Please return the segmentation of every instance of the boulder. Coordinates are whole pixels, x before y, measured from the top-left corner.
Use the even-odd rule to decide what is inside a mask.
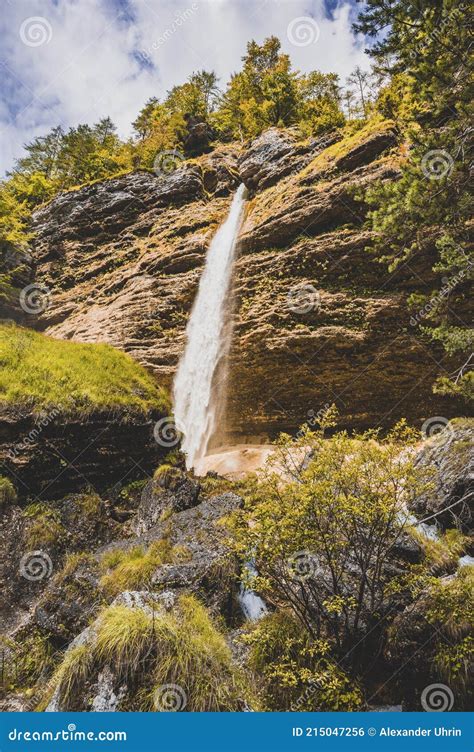
[[[175,468],[169,468],[148,482],[143,490],[135,522],[135,531],[140,535],[148,530],[159,522],[165,512],[180,512],[196,505],[199,497],[200,485],[186,476],[186,474]]]
[[[411,502],[411,511],[420,519],[436,514],[436,523],[443,528],[459,527],[467,534],[472,534],[474,525],[474,419],[454,419],[448,423],[445,419],[440,419],[448,425],[436,435],[428,439],[419,451],[415,463],[424,473],[428,473],[430,488]]]

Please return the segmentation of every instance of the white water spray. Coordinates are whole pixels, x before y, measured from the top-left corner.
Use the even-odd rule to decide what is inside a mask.
[[[209,248],[197,295],[186,330],[187,343],[174,382],[174,412],[176,427],[183,435],[182,448],[186,456],[187,469],[191,469],[199,459],[205,456],[209,441],[214,431],[219,407],[213,393],[213,382],[220,359],[227,352],[229,331],[226,318],[231,276],[237,236],[240,228],[245,200],[246,190],[243,183],[238,189],[233,199],[228,216],[215,235]]]

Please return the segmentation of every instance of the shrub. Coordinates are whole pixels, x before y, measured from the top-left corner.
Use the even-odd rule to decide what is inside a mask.
[[[259,573],[256,584],[258,590],[265,593],[271,602],[292,612],[313,639],[329,638],[337,650],[345,653],[382,617],[390,602],[387,587],[391,577],[386,566],[392,549],[400,539],[407,522],[405,507],[409,494],[420,494],[421,480],[412,460],[402,450],[409,441],[415,440],[415,434],[401,424],[382,442],[374,432],[352,438],[343,431],[326,440],[321,431],[302,430],[297,441],[283,435],[277,447],[278,473],[272,464],[251,485],[246,497],[244,510],[236,513],[234,520],[235,549],[244,561],[254,559]],[[310,460],[302,467],[295,459],[302,450]],[[333,423],[333,416],[329,412],[325,422]]]
[[[0,637],[0,649],[2,653],[2,689],[7,687],[25,690],[31,687],[40,680],[41,676],[52,664],[51,648],[47,636],[36,630],[23,637],[20,642],[4,637]]]
[[[266,710],[309,711],[344,711],[355,710],[361,705],[362,699],[360,690],[355,681],[350,679],[331,659],[329,642],[324,640],[313,641],[302,627],[300,623],[287,613],[278,611],[266,616],[248,631],[242,639],[251,646],[250,663],[256,675],[262,677]]]
[[[467,566],[461,568],[455,577],[447,581],[442,579],[438,580],[434,579],[429,594],[429,608],[427,614],[427,618],[430,623],[438,625],[453,639],[468,632],[470,627],[474,622],[474,602],[473,598],[474,586],[474,566]]]

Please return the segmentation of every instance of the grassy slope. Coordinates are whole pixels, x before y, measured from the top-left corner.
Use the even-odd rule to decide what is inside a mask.
[[[28,329],[8,324],[0,324],[0,404],[27,405],[35,409],[55,405],[69,412],[89,412],[95,409],[122,408],[144,412],[154,408],[166,412],[170,409],[166,393],[157,386],[152,376],[130,357],[108,345],[102,344],[84,344],[54,339]]]

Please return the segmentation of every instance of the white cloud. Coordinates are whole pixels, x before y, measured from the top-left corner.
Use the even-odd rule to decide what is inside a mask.
[[[3,51],[1,84],[3,105],[0,109],[0,129],[3,145],[0,169],[8,169],[22,150],[23,144],[59,123],[66,127],[82,122],[94,122],[109,114],[123,137],[131,135],[131,122],[150,95],[162,97],[169,88],[184,81],[192,71],[203,68],[216,70],[223,85],[240,65],[240,60],[250,39],[260,42],[271,33],[279,37],[284,51],[290,54],[295,67],[303,71],[315,69],[338,72],[342,79],[358,64],[367,67],[368,63],[363,52],[363,40],[355,38],[351,29],[350,2],[342,2],[330,16],[325,12],[322,0],[60,0],[6,0],[0,29]],[[287,26],[294,18],[309,15],[319,26],[319,37],[314,44],[296,46],[287,39]],[[46,24],[34,27],[24,22],[33,17],[45,18]],[[144,50],[150,55],[152,65],[141,55]],[[40,44],[42,32],[46,41]]]

